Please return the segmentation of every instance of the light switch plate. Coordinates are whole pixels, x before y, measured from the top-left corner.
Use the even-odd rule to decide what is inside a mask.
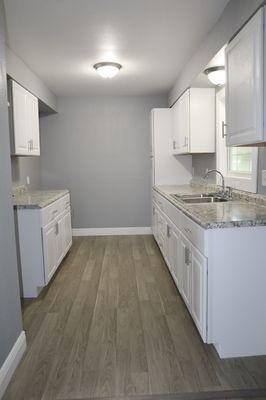
[[[262,181],[262,186],[266,186],[266,170],[262,170],[262,179],[261,177]]]

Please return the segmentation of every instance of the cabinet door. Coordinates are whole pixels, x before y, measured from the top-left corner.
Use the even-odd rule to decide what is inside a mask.
[[[63,228],[64,236],[63,243],[64,255],[66,252],[70,247],[72,243],[72,233],[71,216],[71,212],[70,207],[67,212],[65,214],[63,218]]]
[[[257,142],[263,141],[263,9],[262,7],[246,25],[228,45],[225,52],[226,58],[226,112],[227,134],[227,145],[234,145],[251,144]]]
[[[57,267],[58,252],[57,251],[57,228],[55,223],[52,223],[43,229],[43,247],[44,263],[44,267],[45,283],[47,284],[53,275]]]
[[[13,126],[14,144],[13,153],[20,155],[28,155],[30,150],[30,143],[28,135],[27,122],[27,117],[26,119],[27,111],[27,104],[26,100],[27,96],[27,91],[22,87],[16,83],[17,82],[12,81],[12,104]]]
[[[65,230],[64,215],[60,216],[56,225],[56,235],[57,253],[57,265],[59,265],[65,254]]]
[[[191,256],[190,247],[190,243],[181,233],[180,236],[180,242],[179,240],[180,248],[180,259],[182,271],[182,277],[181,294],[189,310],[190,310],[191,296],[191,262],[190,258]]]
[[[27,112],[28,130],[28,134],[30,142],[30,155],[40,155],[40,145],[39,124],[39,118],[38,99],[30,93],[28,93],[27,96],[27,102],[26,100],[27,108]]]
[[[180,236],[178,231],[174,226],[173,224],[171,225],[168,224],[169,227],[167,231],[168,232],[168,240],[169,258],[169,262],[172,274],[176,284],[179,290],[181,290],[181,279],[182,275],[180,257]]]
[[[173,135],[172,150],[172,154],[179,154],[179,150],[178,146],[179,142],[178,135],[178,127],[179,123],[178,121],[178,117],[179,99],[174,105],[172,109],[173,115]]]
[[[191,314],[198,329],[204,342],[206,342],[206,331],[207,309],[207,259],[196,249],[192,246],[191,249]]]
[[[188,153],[189,151],[189,140],[190,134],[189,136],[190,124],[189,120],[190,118],[189,107],[190,97],[189,90],[187,90],[180,98],[177,103],[177,125],[176,127],[177,131],[176,136],[177,134],[177,152],[176,154]]]

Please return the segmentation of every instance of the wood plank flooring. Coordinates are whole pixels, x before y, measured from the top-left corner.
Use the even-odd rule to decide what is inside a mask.
[[[152,236],[107,236],[97,237],[74,238],[73,246],[52,282],[41,294],[38,299],[25,303],[23,313],[24,327],[26,331],[28,348],[4,396],[4,400],[50,400],[137,396],[180,393],[215,392],[226,390],[266,388],[266,357],[255,357],[220,360],[213,346],[203,344],[172,280],[157,246]]]

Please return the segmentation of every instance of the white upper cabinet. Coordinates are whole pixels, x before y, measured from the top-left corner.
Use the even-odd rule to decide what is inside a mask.
[[[173,107],[173,135],[172,154],[178,154],[205,153],[210,153],[215,152],[215,89],[211,88],[190,88],[181,96]]]
[[[266,140],[266,136],[263,127],[263,85],[263,63],[263,48],[265,44],[263,23],[264,17],[264,9],[261,8],[227,46],[225,51],[226,59],[226,121],[227,145],[245,145],[263,142]]]
[[[158,109],[152,109],[151,116],[151,155],[152,165],[151,163],[152,171],[152,185],[164,185],[187,184],[191,178],[192,163],[188,156],[186,160],[181,160],[176,157],[173,157],[172,153],[173,131],[173,110],[169,108],[164,108]]]
[[[39,121],[38,99],[24,88],[12,80],[10,84],[10,104],[11,108],[10,112],[11,132],[11,151],[13,155],[36,156],[40,155]]]

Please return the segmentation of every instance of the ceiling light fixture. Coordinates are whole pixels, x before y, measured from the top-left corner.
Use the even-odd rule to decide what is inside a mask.
[[[117,74],[122,67],[122,65],[118,63],[110,62],[100,62],[98,63],[97,63],[93,66],[94,68],[101,77],[106,78],[112,78],[117,75]]]
[[[212,83],[215,85],[220,86],[225,84],[225,67],[223,66],[216,66],[208,68],[204,71],[211,83]]]

